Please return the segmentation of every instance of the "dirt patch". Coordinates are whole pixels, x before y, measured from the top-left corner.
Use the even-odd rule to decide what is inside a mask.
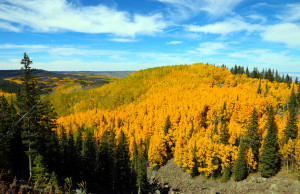
[[[150,184],[150,188],[149,193],[155,193],[159,194],[166,193],[206,193],[210,194],[217,193],[260,193],[264,194],[269,193],[300,193],[300,183],[297,179],[297,174],[293,173],[280,172],[274,177],[268,179],[261,177],[258,173],[249,175],[247,179],[239,182],[232,180],[226,183],[221,183],[219,179],[215,180],[211,179],[207,179],[202,176],[191,178],[189,174],[182,171],[182,169],[176,165],[173,159],[170,159],[165,166],[161,167],[158,171],[154,171],[148,168],[148,180]]]

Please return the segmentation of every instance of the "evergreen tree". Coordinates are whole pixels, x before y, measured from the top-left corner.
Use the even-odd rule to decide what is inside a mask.
[[[266,81],[265,90],[264,96],[266,97],[268,93],[269,89],[267,82]]]
[[[83,180],[84,180],[91,183],[95,180],[96,159],[96,144],[95,139],[92,132],[87,132],[86,137],[83,143],[81,155],[82,155],[83,169],[84,173],[83,176]]]
[[[257,94],[261,94],[261,79],[260,79],[257,91]]]
[[[254,78],[259,78],[259,76],[260,78],[258,69],[254,67],[253,71],[251,73],[251,77]]]
[[[128,147],[126,137],[123,131],[121,131],[121,134],[118,140],[118,144],[115,150],[115,166],[114,171],[115,169],[114,176],[114,192],[119,193],[128,193],[132,191],[133,189],[134,184],[132,172],[130,166],[131,166],[130,161]]]
[[[247,77],[250,77],[250,73],[247,65],[246,72]]]
[[[242,139],[242,142],[239,147],[238,157],[237,158],[234,164],[233,169],[233,177],[235,181],[239,181],[244,180],[247,176],[247,165],[245,155],[245,150],[246,144],[245,144]]]
[[[171,126],[170,118],[169,114],[166,119],[164,129],[165,135],[167,135]]]
[[[68,147],[66,131],[64,127],[62,127],[61,130],[60,138],[59,138],[60,160],[60,167],[59,172],[57,172],[61,181],[65,179],[67,177],[68,161],[67,163],[68,157]]]
[[[229,137],[229,131],[226,120],[225,115],[226,107],[226,103],[224,103],[222,111],[221,122],[220,137],[220,143],[225,144],[223,145],[227,145],[229,142],[228,143]]]
[[[33,166],[32,179],[34,181],[35,185],[35,187],[40,188],[45,188],[47,185],[50,178],[50,174],[48,172],[47,165],[44,163],[43,158],[41,155],[37,155],[34,160],[33,162]]]
[[[275,81],[277,82],[281,82],[282,81],[280,76],[278,72],[278,70],[276,70],[275,77]]]
[[[83,181],[78,179],[77,180],[78,176],[76,165],[76,160],[78,159],[77,157],[75,143],[73,134],[70,129],[69,134],[67,140],[67,148],[66,153],[67,151],[66,166],[66,172],[65,176],[69,177],[73,177],[74,182],[78,182]]]
[[[277,133],[277,127],[275,121],[274,115],[274,111],[272,106],[271,105],[268,109],[268,115],[267,122],[265,128],[266,131],[267,129],[267,134],[264,139],[263,141],[262,148],[259,161],[259,169],[262,176],[263,177],[267,177],[267,178],[274,175],[278,172],[280,166],[279,157],[279,147]]]
[[[10,153],[9,147],[9,143],[7,138],[7,133],[9,133],[11,129],[11,127],[7,121],[8,107],[9,106],[7,101],[3,94],[0,98],[0,163],[1,169],[5,169],[4,174],[4,175],[11,170],[11,168],[9,158],[9,151]]]
[[[139,193],[145,193],[147,190],[147,185],[148,187],[147,180],[147,163],[144,155],[143,148],[142,140],[141,140],[139,145],[138,146],[134,138],[134,151],[133,156],[132,167],[134,172],[134,176],[136,176],[136,184],[138,192]]]
[[[20,63],[24,66],[20,69],[22,70],[21,82],[22,80],[23,87],[18,98],[18,106],[20,110],[20,114],[24,116],[21,127],[22,127],[22,132],[23,142],[27,147],[28,151],[27,152],[29,159],[29,175],[32,176],[32,158],[36,155],[38,147],[38,142],[39,136],[38,131],[40,127],[39,125],[40,115],[36,107],[38,103],[39,99],[39,91],[37,88],[37,84],[33,72],[34,71],[30,66],[32,62],[25,52],[24,57]]]
[[[252,148],[252,152],[254,156],[255,161],[258,162],[259,158],[260,139],[260,135],[258,133],[259,128],[258,127],[258,117],[256,109],[254,108],[251,115],[246,127],[247,131],[246,130],[245,141],[248,145],[248,148]]]
[[[297,122],[297,101],[296,95],[294,90],[294,86],[292,86],[292,89],[290,97],[288,104],[288,108],[289,114],[288,118],[284,131],[284,136],[283,143],[287,143],[290,137],[292,140],[295,139],[297,136],[298,131]]]
[[[198,172],[199,165],[196,153],[197,151],[196,143],[195,141],[194,146],[192,152],[193,156],[193,160],[192,161],[194,164],[191,170],[191,176],[194,177],[199,175],[199,170]]]
[[[300,108],[300,84],[298,84],[297,92],[296,97],[297,103],[297,107]]]
[[[103,135],[102,140],[98,146],[97,148],[96,155],[96,177],[98,189],[103,191],[105,194],[105,192],[110,193],[113,191],[113,176],[112,172],[114,172],[114,155],[113,144],[109,142],[110,136],[110,134],[107,130]]]

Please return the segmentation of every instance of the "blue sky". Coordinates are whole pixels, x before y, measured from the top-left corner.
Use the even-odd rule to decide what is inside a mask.
[[[235,64],[246,66],[250,68],[275,68],[282,72],[300,72],[300,2],[291,0],[282,1],[278,0],[259,1],[254,0],[125,0],[0,0],[0,69],[17,69],[21,68],[20,61],[26,51],[33,61],[33,67],[48,70],[80,70],[91,71],[138,70],[156,66],[183,64],[191,64],[197,62],[209,63],[218,65],[225,64],[230,67]]]

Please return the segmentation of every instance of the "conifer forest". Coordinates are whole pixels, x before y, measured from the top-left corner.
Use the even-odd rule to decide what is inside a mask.
[[[242,66],[226,67],[199,63],[187,65],[162,66],[128,73],[122,79],[108,75],[90,75],[71,73],[48,72],[34,69],[30,57],[25,53],[20,62],[20,72],[0,73],[0,193],[12,193],[20,191],[20,185],[27,185],[27,193],[73,193],[79,190],[83,193],[148,193],[149,185],[147,178],[147,169],[157,170],[166,164],[170,159],[174,159],[177,166],[192,177],[202,176],[208,178],[214,178],[225,182],[229,180],[242,181],[251,174],[258,173],[265,178],[273,177],[280,171],[300,174],[300,137],[298,132],[300,125],[300,82],[286,74],[281,74],[275,69],[250,69]]]

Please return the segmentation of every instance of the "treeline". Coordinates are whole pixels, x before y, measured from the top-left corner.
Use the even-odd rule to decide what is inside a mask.
[[[291,77],[287,74],[286,75],[282,74],[282,76],[280,76],[277,69],[275,70],[270,68],[266,69],[264,69],[260,72],[257,67],[254,67],[252,71],[249,71],[248,67],[246,67],[246,69],[242,66],[238,66],[236,65],[230,69],[231,73],[234,74],[245,74],[250,78],[255,78],[266,79],[272,82],[273,81],[275,81],[279,83],[286,83],[290,86],[293,81]],[[298,78],[296,78],[294,83],[297,84],[298,84]]]
[[[147,166],[146,159],[142,153],[144,145],[141,143],[134,145],[135,153],[131,162],[130,158],[127,140],[123,132],[116,141],[114,130],[105,131],[101,141],[97,140],[89,129],[84,129],[78,130],[75,135],[70,132],[67,134],[63,129],[59,136],[55,130],[56,124],[54,117],[42,118],[48,120],[50,125],[43,126],[39,126],[40,130],[35,132],[31,129],[30,139],[27,133],[27,138],[24,137],[26,132],[19,125],[15,126],[21,117],[17,112],[15,108],[16,102],[8,104],[6,99],[3,95],[0,99],[0,134],[1,138],[0,145],[0,181],[4,181],[12,183],[15,176],[19,180],[30,180],[30,186],[35,189],[46,192],[57,192],[61,191],[66,192],[80,188],[89,192],[104,193],[136,193],[139,191],[145,192],[147,188]],[[28,168],[29,164],[27,156],[31,156],[32,162],[31,177]],[[0,188],[1,191],[12,192],[7,184],[7,188]]]
[[[123,132],[116,137],[114,129],[107,130],[100,140],[95,138],[93,133],[86,129],[79,130],[74,134],[70,132],[67,135],[63,128],[58,135],[56,119],[57,115],[48,101],[40,101],[40,92],[36,85],[34,74],[34,70],[30,68],[31,61],[25,53],[21,63],[23,65],[21,80],[23,84],[21,91],[17,93],[17,100],[9,103],[4,96],[0,97],[0,185],[0,192],[14,193],[19,192],[7,183],[16,184],[16,180],[28,180],[29,186],[37,192],[60,192],[69,193],[76,188],[80,188],[82,192],[112,193],[131,193],[144,192],[147,187],[147,166],[142,147],[146,146],[141,143],[134,144],[136,151],[131,163],[129,152],[128,142]]]
[[[70,82],[74,82],[80,84],[85,89],[98,87],[116,80],[116,77],[111,77],[108,75],[102,74],[104,75],[96,75],[92,76],[94,73],[88,72],[84,74],[73,72],[74,74],[59,72],[52,72],[41,70],[36,69],[33,74],[37,82],[37,86],[38,86],[42,94],[46,94],[52,91],[54,87]],[[22,85],[20,79],[21,74],[22,76],[22,71],[18,70],[0,70],[0,87],[4,92],[11,93],[16,93],[21,90]]]
[[[3,92],[10,93],[16,93],[20,91],[22,87],[22,85],[9,81],[1,79],[0,80],[0,88]]]

